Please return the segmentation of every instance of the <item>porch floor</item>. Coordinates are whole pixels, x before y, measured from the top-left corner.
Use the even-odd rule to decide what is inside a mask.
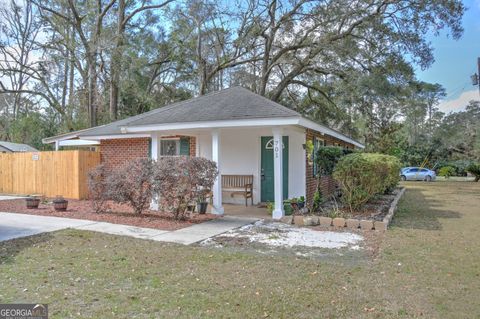
[[[223,204],[224,209],[224,213],[227,217],[228,216],[255,217],[265,219],[271,218],[271,216],[268,211],[265,207],[258,207],[255,205],[251,206],[250,204],[248,207],[244,205],[228,204]]]

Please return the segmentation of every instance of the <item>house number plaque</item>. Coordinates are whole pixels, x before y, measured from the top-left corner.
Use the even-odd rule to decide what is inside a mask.
[[[275,147],[274,145],[275,158],[279,158],[279,142],[278,140],[274,140],[274,143]]]

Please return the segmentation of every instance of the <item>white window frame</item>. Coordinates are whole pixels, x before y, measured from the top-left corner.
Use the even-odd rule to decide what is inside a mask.
[[[172,156],[179,156],[180,154],[180,138],[176,137],[174,138],[161,138],[160,141],[160,155],[161,157]],[[176,154],[174,155],[167,155],[163,153],[163,141],[175,141],[176,143]]]

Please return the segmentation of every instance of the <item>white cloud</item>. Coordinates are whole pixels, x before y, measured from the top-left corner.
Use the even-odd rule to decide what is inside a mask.
[[[447,113],[452,112],[456,112],[464,110],[465,108],[471,100],[480,100],[480,94],[478,89],[468,91],[461,93],[461,95],[454,99],[440,101],[438,106],[441,111]]]

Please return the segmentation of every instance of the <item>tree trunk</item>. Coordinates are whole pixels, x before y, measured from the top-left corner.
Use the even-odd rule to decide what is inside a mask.
[[[110,91],[110,102],[109,109],[110,119],[113,121],[117,119],[118,113],[119,87],[120,75],[122,64],[123,49],[122,47],[124,43],[123,39],[124,37],[125,26],[124,22],[125,18],[125,0],[119,0],[118,4],[117,25],[116,44],[112,55],[111,68]]]
[[[97,109],[96,100],[97,78],[96,61],[95,57],[96,53],[90,53],[88,71],[89,69],[88,80],[88,108],[90,127],[93,127],[97,125]]]
[[[202,38],[201,23],[200,21],[196,21],[197,29],[197,41],[196,50],[198,67],[199,87],[199,95],[205,95],[207,91],[207,77],[206,62],[203,58],[202,49]]]
[[[268,30],[265,30],[265,34],[263,36],[265,40],[264,51],[262,61],[260,83],[259,94],[263,96],[267,95],[266,94],[266,86],[267,86],[270,73],[270,58],[272,49],[272,45],[274,41],[275,35],[275,25],[277,2],[278,1],[274,0],[269,4],[269,14],[270,18]]]

